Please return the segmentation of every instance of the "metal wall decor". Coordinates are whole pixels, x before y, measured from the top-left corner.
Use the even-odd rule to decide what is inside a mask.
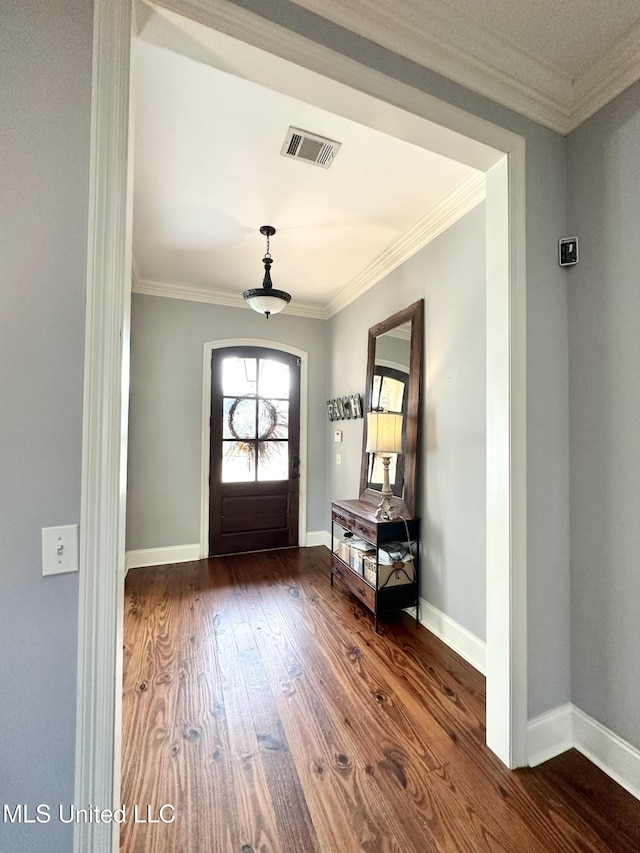
[[[328,419],[331,421],[362,418],[363,416],[362,400],[360,394],[354,394],[332,399],[327,401],[327,407]]]

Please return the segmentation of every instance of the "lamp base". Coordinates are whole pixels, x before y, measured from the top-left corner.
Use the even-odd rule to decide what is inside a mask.
[[[389,477],[390,455],[381,452],[380,456],[383,464],[383,483],[381,493],[381,500],[376,510],[375,517],[381,520],[394,520],[399,517],[392,504],[393,493],[390,486]]]
[[[375,517],[380,520],[395,520],[400,517],[394,508],[391,501],[392,493],[389,495],[384,495],[377,508],[375,513]]]

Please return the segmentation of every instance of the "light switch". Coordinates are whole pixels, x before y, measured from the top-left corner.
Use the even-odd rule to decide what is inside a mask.
[[[42,575],[48,575],[72,572],[78,571],[78,525],[42,528]]]
[[[342,442],[343,437],[343,433],[342,430],[335,430],[334,433],[334,442],[338,443]]]
[[[337,453],[336,454],[336,465],[341,465],[341,454]]]

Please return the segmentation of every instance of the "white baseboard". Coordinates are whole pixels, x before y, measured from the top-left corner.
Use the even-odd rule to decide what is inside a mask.
[[[640,751],[579,709],[574,707],[573,722],[574,744],[578,750],[636,798],[640,799]]]
[[[310,547],[323,545],[330,549],[331,545],[331,534],[327,531],[322,530],[318,531],[313,531],[307,532],[304,547]]]
[[[575,748],[635,797],[640,799],[640,750],[633,746],[573,705],[569,703],[531,720],[528,725],[528,760],[530,766],[535,766],[560,754],[570,748]]]
[[[420,621],[423,625],[485,676],[486,674],[486,644],[470,632],[422,598],[420,598]]]
[[[166,547],[134,550],[126,552],[125,561],[125,570],[127,571],[131,568],[136,568],[197,560],[201,558],[200,548],[199,544]],[[331,541],[330,533],[326,531],[309,531],[306,536],[304,547],[323,545],[330,547]]]
[[[160,565],[198,560],[200,559],[200,545],[198,544],[176,546],[134,550],[126,552],[125,559],[125,565],[126,571],[132,568]]]
[[[568,703],[541,715],[528,722],[528,760],[529,766],[533,767],[566,751],[574,746],[573,721],[574,706]]]

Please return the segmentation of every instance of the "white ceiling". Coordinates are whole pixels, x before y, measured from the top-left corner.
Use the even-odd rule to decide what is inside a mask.
[[[261,286],[265,239],[259,232],[260,225],[272,224],[278,231],[271,241],[273,287],[289,291],[294,299],[289,312],[316,308],[321,312],[367,269],[392,249],[456,188],[476,174],[469,167],[331,113],[140,39],[136,42],[134,66],[135,105],[134,254],[138,281],[183,285],[217,294],[240,294],[244,289]],[[280,152],[290,124],[343,143],[329,169],[281,156]]]
[[[141,2],[137,13],[139,34],[134,51],[135,124],[134,273],[136,290],[237,305],[242,290],[260,285],[265,242],[258,229],[268,223],[278,230],[271,244],[274,286],[293,294],[288,312],[327,317],[381,278],[425,242],[450,200],[472,188],[473,204],[482,197],[481,174],[464,165],[354,121],[244,79],[232,54],[212,62],[212,33],[195,23]],[[571,129],[640,76],[640,0],[447,0],[404,0],[402,16],[389,0],[296,0],[302,6],[564,133]],[[288,126],[292,125],[343,143],[329,170],[279,156]]]
[[[348,4],[340,0],[295,0],[297,4],[465,86],[566,135],[640,77],[640,2],[636,0],[447,0],[403,0],[401,16],[397,5],[386,0],[357,0]]]

